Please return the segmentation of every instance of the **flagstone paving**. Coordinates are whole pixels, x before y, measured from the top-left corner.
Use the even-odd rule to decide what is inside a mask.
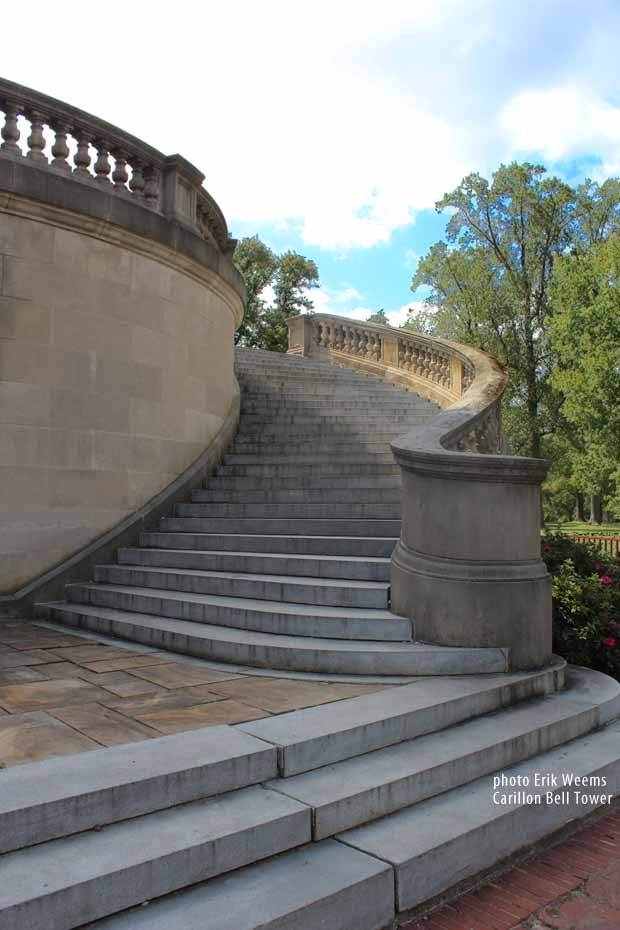
[[[164,735],[222,724],[234,724],[385,689],[388,685],[269,677],[212,668],[209,664],[164,652],[108,643],[95,637],[55,631],[43,625],[21,622],[0,622],[0,768],[98,748],[160,737]]]
[[[620,930],[620,801],[616,801],[608,812],[594,820],[567,840],[505,873],[495,880],[435,911],[428,917],[401,924],[400,930]]]

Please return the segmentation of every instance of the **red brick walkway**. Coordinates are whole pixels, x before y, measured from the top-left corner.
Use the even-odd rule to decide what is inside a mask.
[[[615,806],[608,814],[574,835],[567,841],[513,869],[477,891],[467,894],[433,913],[426,919],[418,919],[402,925],[401,930],[517,930],[620,930],[620,810]]]

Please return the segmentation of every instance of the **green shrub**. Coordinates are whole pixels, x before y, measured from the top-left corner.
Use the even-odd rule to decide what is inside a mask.
[[[605,555],[591,544],[576,542],[573,538],[557,534],[544,536],[542,542],[542,556],[552,577],[553,595],[553,625],[554,651],[572,663],[593,668],[620,678],[620,560]]]

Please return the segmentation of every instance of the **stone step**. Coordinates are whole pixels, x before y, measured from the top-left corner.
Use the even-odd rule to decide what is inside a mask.
[[[175,506],[175,515],[181,518],[193,517],[200,518],[222,517],[257,518],[296,517],[314,519],[325,518],[356,519],[373,518],[400,519],[400,502],[370,503],[356,503],[336,500],[328,503],[320,502],[289,502],[263,503],[259,502],[207,503],[180,503]]]
[[[378,519],[290,518],[212,517],[171,517],[160,520],[160,529],[165,532],[176,532],[277,535],[308,536],[385,537],[392,538],[400,537],[400,519]]]
[[[394,915],[393,873],[390,866],[336,841],[328,840],[239,870],[153,902],[149,905],[104,919],[83,930],[319,930],[382,930],[390,924]]]
[[[190,620],[195,626],[206,625],[242,633],[261,633],[275,640],[279,637],[370,641],[379,643],[412,641],[411,621],[390,613],[385,602],[383,607],[357,607],[308,604],[290,601],[280,601],[239,596],[221,596],[190,593],[126,584],[77,583],[67,586],[66,595],[70,603],[115,609],[120,611],[180,620]],[[221,638],[228,634],[222,630]]]
[[[253,574],[284,576],[291,575],[309,578],[352,579],[371,581],[390,582],[390,558],[366,556],[292,553],[288,544],[285,551],[270,551],[218,550],[202,551],[190,548],[122,548],[118,550],[118,562],[122,565],[197,570],[203,572],[237,572]],[[238,545],[241,537],[235,537]]]
[[[276,750],[264,742],[227,726],[215,726],[205,730],[190,731],[136,743],[115,746],[8,768],[2,772],[2,791],[0,795],[0,852],[4,853],[92,829],[96,826],[124,820],[263,782],[277,773]]]
[[[347,457],[356,458],[367,454],[389,456],[394,460],[390,448],[390,441],[398,437],[398,430],[392,436],[379,440],[373,438],[336,436],[313,439],[307,438],[293,442],[277,442],[271,437],[250,437],[246,440],[238,436],[231,447],[231,454],[248,454],[260,456],[275,457],[282,461],[294,461],[301,455],[305,461],[310,456],[321,456],[327,459],[339,454]]]
[[[391,864],[395,872],[396,910],[406,911],[416,907],[543,839],[605,804],[601,796],[620,795],[620,725],[617,721],[611,725],[513,766],[501,767],[508,784],[496,788],[491,774],[372,823],[338,835],[338,839],[350,846]],[[584,780],[585,787],[567,786],[564,781],[566,776]],[[557,797],[556,802],[547,797],[548,792]]]
[[[394,457],[390,449],[383,451],[371,451],[367,448],[362,450],[358,448],[353,452],[303,453],[291,449],[288,455],[274,454],[263,448],[260,453],[244,448],[243,451],[231,452],[226,453],[223,458],[224,465],[276,465],[289,468],[299,465],[309,467],[335,467],[341,463],[348,468],[357,466],[368,468],[378,465],[395,465]]]
[[[306,474],[301,476],[297,475],[288,477],[283,475],[272,477],[249,475],[232,475],[227,473],[221,474],[216,477],[212,477],[205,482],[205,486],[209,491],[226,490],[277,490],[330,489],[338,488],[350,490],[357,489],[400,489],[401,483],[399,474],[389,475],[366,475],[360,476],[350,475],[346,476],[326,475],[313,476]]]
[[[259,787],[249,787],[214,799],[196,801],[109,826],[99,832],[92,831],[42,844],[4,856],[2,862],[2,888],[0,892],[0,927],[34,930],[68,930],[188,886],[261,861],[309,842],[311,838],[310,809],[275,792]]]
[[[242,730],[278,747],[279,774],[285,778],[358,756],[427,734],[441,731],[467,720],[491,713],[525,700],[559,691],[564,687],[566,666],[563,660],[557,659],[549,668],[533,672],[454,678],[432,678],[338,702],[337,714],[329,704],[308,708],[278,716],[236,725]]]
[[[58,623],[116,636],[132,641],[210,660],[262,668],[336,675],[396,675],[403,676],[483,674],[505,672],[508,662],[506,650],[494,648],[473,648],[439,647],[415,643],[363,642],[313,637],[275,635],[216,626],[67,602],[38,605],[38,615]]]
[[[470,782],[492,772],[498,772],[584,735],[600,725],[599,705],[564,692],[534,699],[493,714],[467,721],[451,728],[448,735],[441,732],[433,733],[312,771],[271,782],[270,786],[313,808],[313,837],[318,840],[370,822]]]
[[[286,554],[292,558],[296,555],[315,556],[373,559],[389,559],[397,541],[397,537],[313,536],[207,533],[198,533],[150,532],[141,534],[139,543],[142,547],[207,551],[229,551]]]
[[[267,600],[271,602],[325,606],[367,608],[383,610],[387,609],[389,584],[383,581],[307,576],[288,574],[243,573],[240,569],[226,570],[199,570],[182,567],[160,567],[140,565],[112,565],[94,566],[94,579],[97,584],[149,588],[169,592],[187,593],[199,595]]]
[[[343,423],[333,425],[324,421],[315,425],[298,422],[276,422],[270,423],[263,421],[251,426],[244,424],[235,438],[235,444],[244,443],[268,442],[289,447],[293,445],[321,442],[355,443],[390,443],[396,437],[417,428],[421,423],[403,422],[382,423],[378,429],[376,421],[368,421],[360,426]]]
[[[328,478],[323,486],[315,487],[296,487],[290,488],[280,487],[276,490],[259,487],[239,488],[234,485],[222,488],[210,486],[193,490],[191,494],[191,502],[196,503],[222,502],[227,503],[239,502],[244,503],[308,503],[333,501],[337,503],[351,502],[355,504],[368,503],[384,504],[389,503],[400,504],[401,494],[400,485],[384,487],[379,486],[361,487],[332,486]]]
[[[343,439],[360,435],[378,441],[389,439],[395,429],[403,431],[414,428],[426,422],[426,418],[407,416],[402,417],[390,416],[381,418],[329,417],[314,418],[295,415],[289,417],[257,415],[246,414],[241,421],[239,435],[244,436],[251,436],[257,433],[266,432],[276,437],[283,437],[283,441],[294,439],[300,441],[306,436],[326,437],[339,436]]]
[[[330,476],[344,481],[370,477],[387,477],[400,476],[400,468],[392,459],[392,463],[375,464],[329,463],[307,463],[277,464],[219,465],[216,470],[216,476],[221,477],[238,476],[264,478],[284,478],[295,477],[320,479]]]
[[[430,415],[434,408],[429,402],[414,395],[395,396],[378,393],[372,395],[359,389],[347,395],[339,394],[321,396],[320,394],[311,395],[280,392],[276,395],[267,393],[251,392],[243,391],[241,398],[241,411],[250,411],[258,408],[268,413],[276,412],[285,413],[307,412],[308,414],[323,413],[345,413],[349,412],[359,415],[366,413],[371,416],[375,411],[401,413],[416,413],[420,415]]]

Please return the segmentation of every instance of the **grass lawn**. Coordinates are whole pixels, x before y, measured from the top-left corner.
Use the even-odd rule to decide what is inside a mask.
[[[582,534],[585,535],[605,535],[620,536],[620,523],[609,523],[597,525],[588,523],[582,523],[573,521],[565,523],[547,523],[544,529],[548,532],[561,532],[570,535]]]

